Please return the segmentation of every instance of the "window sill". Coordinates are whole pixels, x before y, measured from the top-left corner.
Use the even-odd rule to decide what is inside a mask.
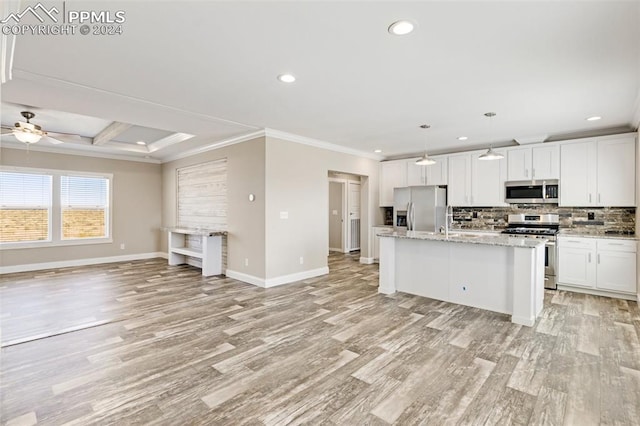
[[[0,250],[9,250],[33,248],[62,247],[63,246],[77,246],[99,244],[106,244],[113,243],[113,238],[98,238],[100,239],[66,240],[60,241],[22,242],[4,243],[0,243]]]

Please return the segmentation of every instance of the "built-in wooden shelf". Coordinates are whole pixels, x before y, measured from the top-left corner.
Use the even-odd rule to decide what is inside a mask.
[[[179,228],[165,228],[168,232],[168,257],[169,265],[190,264],[189,258],[199,259],[201,261],[202,275],[207,276],[218,275],[222,274],[222,237],[226,235],[226,231]],[[200,249],[187,247],[188,236],[199,238]]]

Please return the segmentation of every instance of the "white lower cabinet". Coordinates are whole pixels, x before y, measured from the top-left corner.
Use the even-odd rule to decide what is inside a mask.
[[[635,240],[625,240],[567,237],[558,237],[558,284],[605,291],[633,294],[637,292],[636,275],[636,260],[637,244]]]
[[[636,241],[629,241],[601,240],[598,242],[597,263],[597,278],[596,285],[599,289],[623,292],[635,293],[637,289],[636,285]]]

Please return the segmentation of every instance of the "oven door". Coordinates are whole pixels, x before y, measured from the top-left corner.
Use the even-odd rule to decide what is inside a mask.
[[[545,288],[552,289],[557,289],[556,272],[556,245],[555,241],[547,241],[545,245]]]

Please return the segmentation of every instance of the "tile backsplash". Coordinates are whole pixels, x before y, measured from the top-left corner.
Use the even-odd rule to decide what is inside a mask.
[[[636,208],[594,207],[595,208],[560,207],[550,204],[513,204],[505,207],[454,207],[454,227],[468,229],[480,229],[499,230],[507,227],[507,215],[512,214],[531,213],[535,214],[554,213],[559,215],[561,229],[572,229],[591,232],[614,233],[634,233]]]

